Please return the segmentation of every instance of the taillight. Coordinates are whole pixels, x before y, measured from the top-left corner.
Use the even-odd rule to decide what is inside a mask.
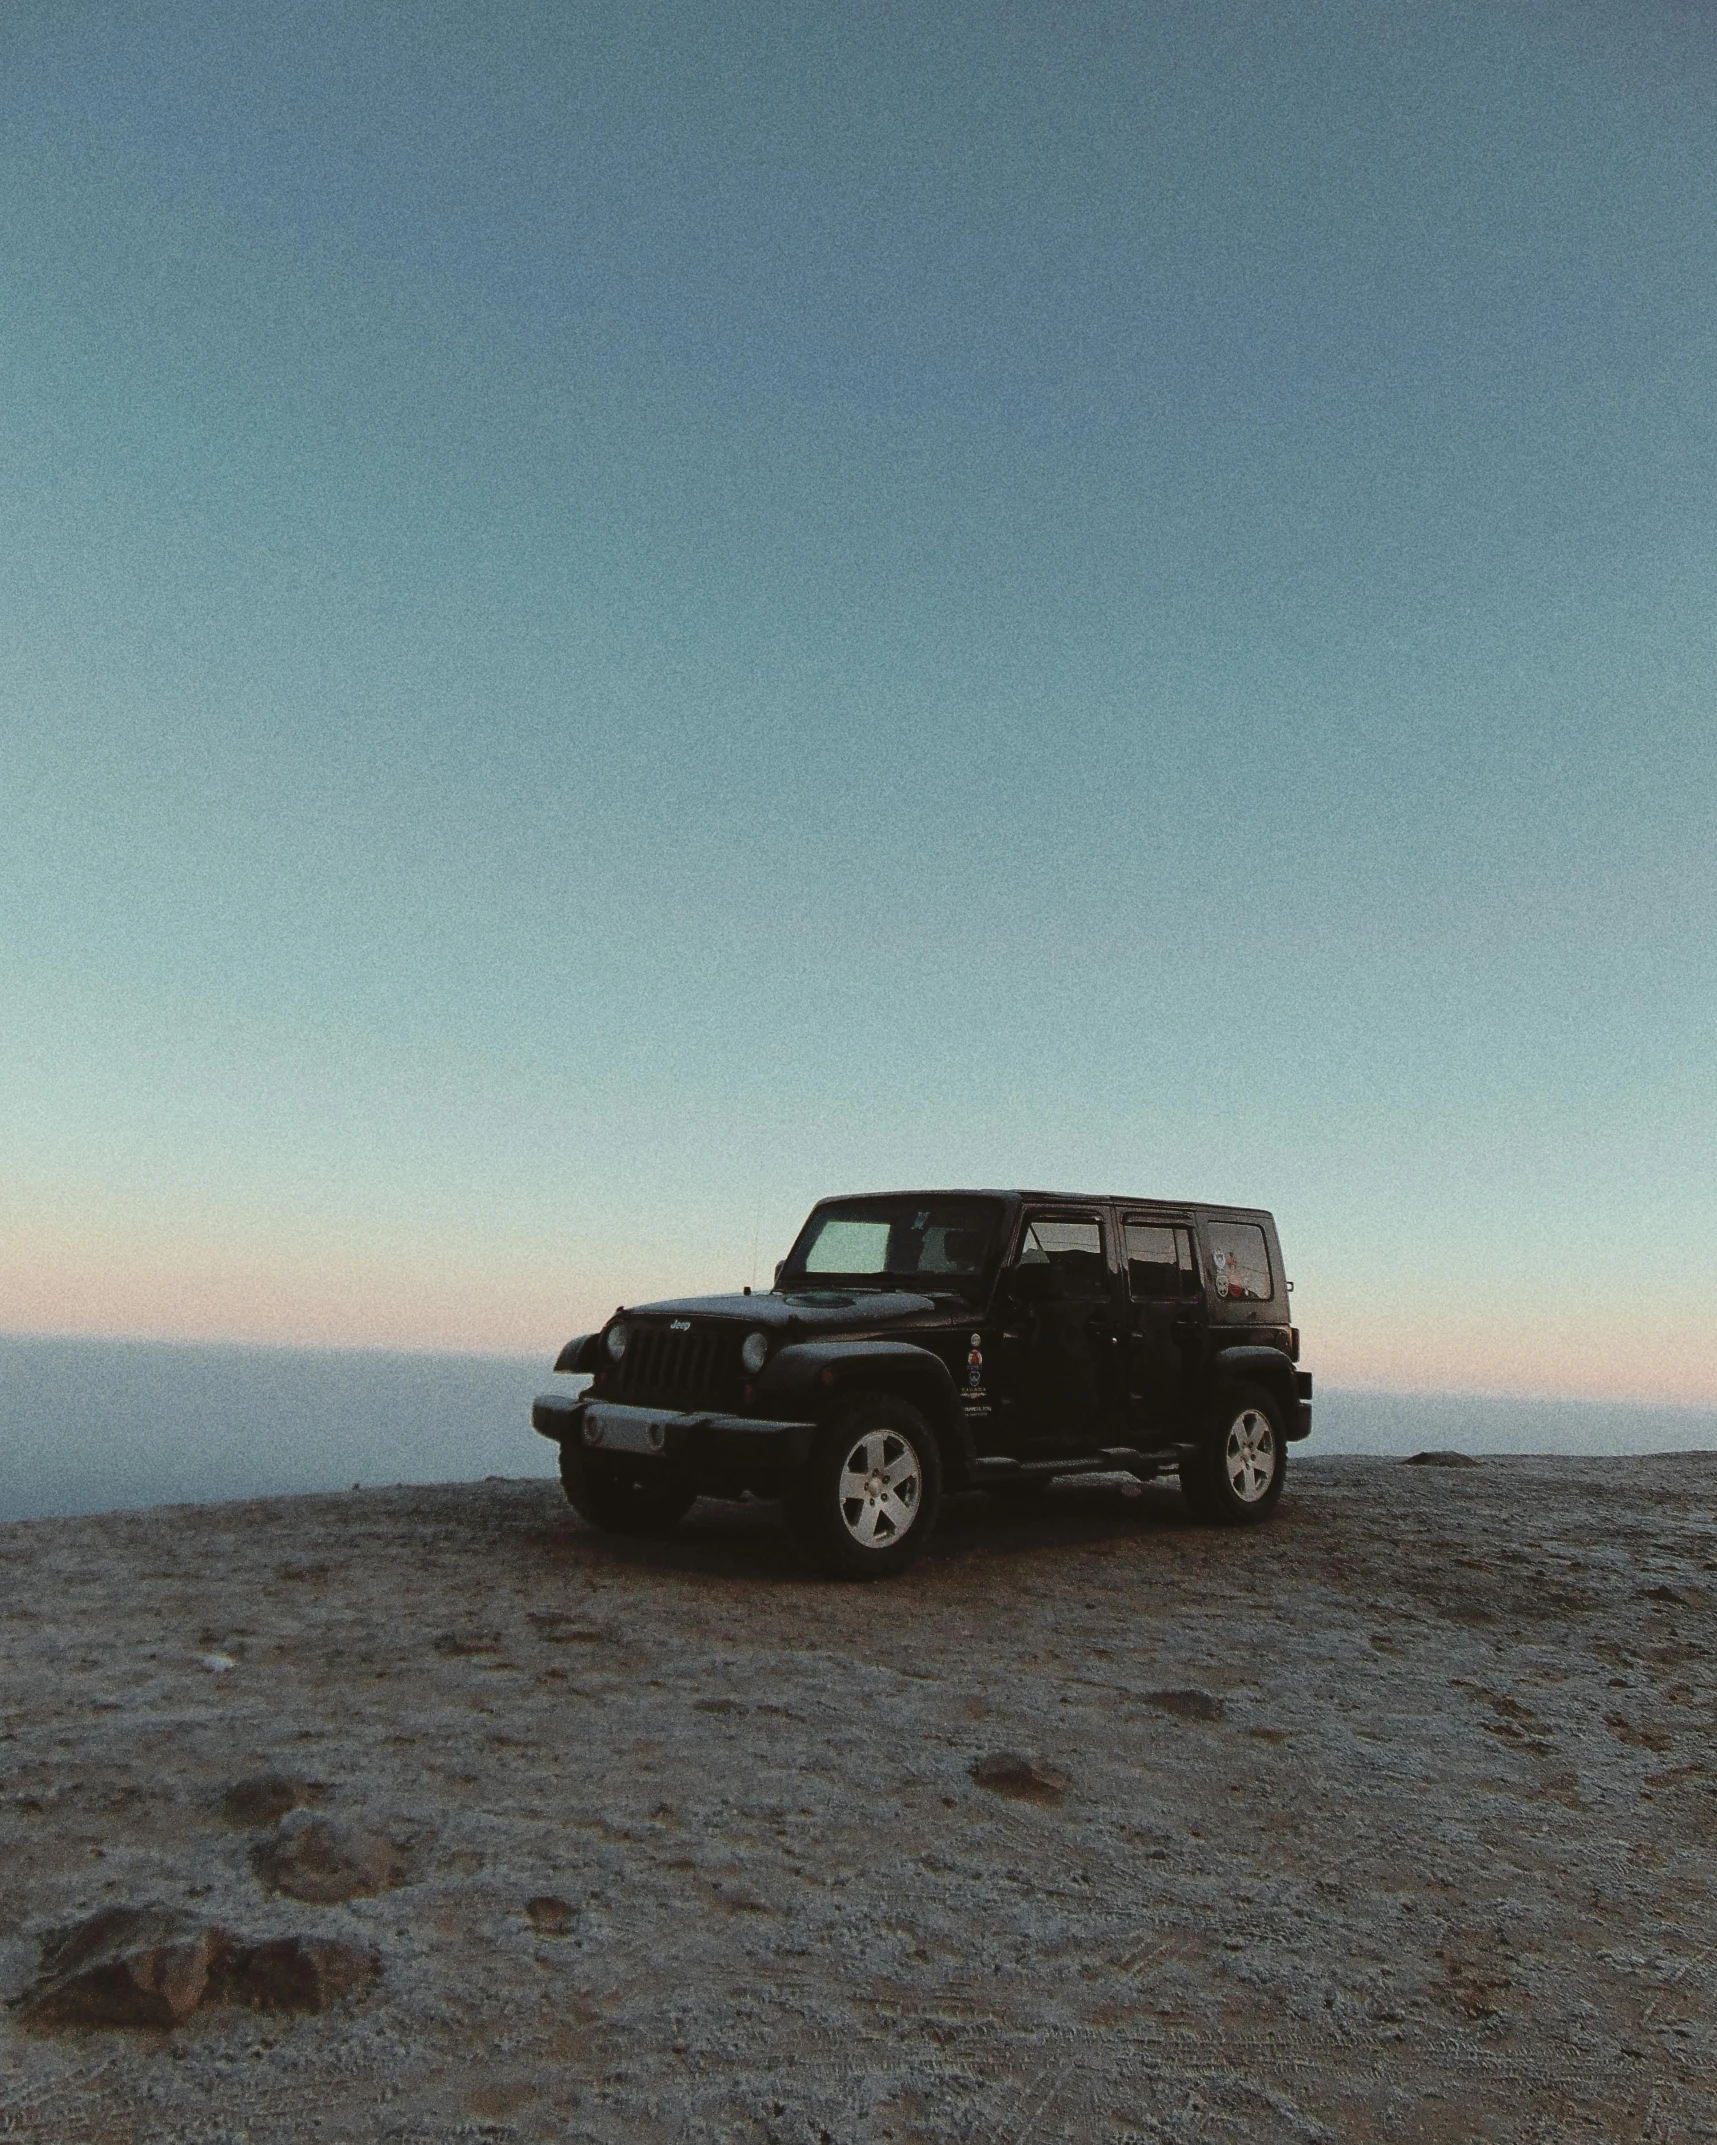
[[[1300,1354],[1301,1338],[1298,1326],[1290,1327],[1289,1338],[1289,1351],[1291,1360],[1297,1364]]]

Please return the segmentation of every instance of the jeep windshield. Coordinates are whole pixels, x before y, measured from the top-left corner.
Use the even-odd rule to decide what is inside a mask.
[[[778,1286],[784,1290],[811,1284],[878,1288],[899,1285],[922,1291],[968,1293],[980,1280],[1001,1218],[1002,1202],[992,1199],[901,1195],[838,1202],[814,1210],[783,1266]]]

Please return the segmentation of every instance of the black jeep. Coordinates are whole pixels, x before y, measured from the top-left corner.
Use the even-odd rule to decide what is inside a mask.
[[[931,1531],[945,1489],[1039,1494],[1053,1477],[1079,1472],[1174,1473],[1201,1517],[1243,1525],[1266,1519],[1283,1489],[1287,1443],[1309,1435],[1311,1374],[1300,1370],[1275,1222],[1263,1210],[1028,1192],[917,1191],[827,1200],[814,1207],[767,1295],[745,1293],[621,1308],[601,1331],[569,1341],[554,1368],[592,1376],[584,1396],[544,1395],[532,1407],[535,1430],[559,1444],[565,1494],[582,1517],[611,1530],[643,1534],[673,1527],[697,1496],[783,1498],[796,1532],[822,1565],[851,1576],[892,1573],[910,1561]]]

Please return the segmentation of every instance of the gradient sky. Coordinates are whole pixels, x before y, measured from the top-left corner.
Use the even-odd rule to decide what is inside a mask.
[[[0,1328],[545,1350],[629,1298],[764,1277],[815,1195],[910,1182],[1067,1185],[1270,1204],[1279,1216],[1311,1364],[1344,1383],[1717,1400],[1717,899],[1717,20],[1693,4],[676,5],[63,5],[0,20]]]

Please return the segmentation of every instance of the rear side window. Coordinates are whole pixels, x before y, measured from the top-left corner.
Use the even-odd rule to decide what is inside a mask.
[[[1195,1292],[1198,1285],[1191,1233],[1187,1227],[1128,1220],[1125,1229],[1130,1295],[1136,1300],[1176,1297]]]
[[[1274,1292],[1264,1231],[1258,1225],[1211,1221],[1207,1228],[1212,1257],[1214,1289],[1219,1300],[1244,1301],[1270,1301]]]

